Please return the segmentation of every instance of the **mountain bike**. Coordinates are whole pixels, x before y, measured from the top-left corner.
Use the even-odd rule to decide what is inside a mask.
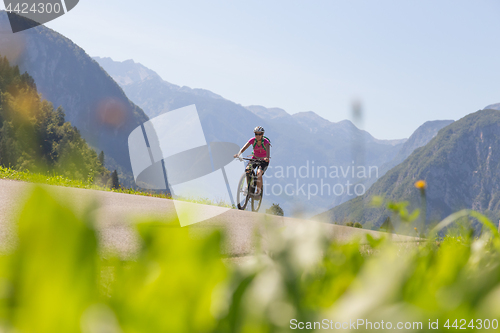
[[[260,208],[262,201],[264,186],[262,186],[262,191],[258,194],[254,193],[257,191],[257,180],[258,178],[255,171],[264,161],[260,159],[254,159],[238,157],[240,161],[246,160],[250,161],[251,168],[249,174],[245,171],[242,175],[240,179],[238,184],[236,196],[237,204],[238,209],[245,210],[250,200],[251,206],[252,211],[257,212]]]

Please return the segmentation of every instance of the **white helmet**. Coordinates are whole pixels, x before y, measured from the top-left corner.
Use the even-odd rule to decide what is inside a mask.
[[[254,128],[254,133],[259,132],[260,132],[264,133],[265,131],[263,127],[259,126],[258,126]]]

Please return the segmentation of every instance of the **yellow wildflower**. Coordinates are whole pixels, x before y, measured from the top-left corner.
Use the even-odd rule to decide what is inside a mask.
[[[421,190],[426,188],[426,182],[424,180],[420,180],[416,182],[415,182],[414,186],[418,189],[420,189]]]

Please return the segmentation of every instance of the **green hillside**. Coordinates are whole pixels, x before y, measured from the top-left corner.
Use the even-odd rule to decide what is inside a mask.
[[[6,58],[0,58],[0,165],[20,170],[28,170],[38,172],[55,172],[70,178],[85,181],[93,180],[97,176],[107,171],[101,164],[95,151],[88,146],[86,142],[81,136],[77,128],[66,122],[64,110],[60,107],[55,111],[51,103],[41,99],[33,79],[28,73],[20,74],[18,66],[11,66]]]
[[[7,57],[11,64],[18,65],[21,72],[28,72],[36,83],[38,92],[48,101],[57,107],[62,106],[66,112],[65,117],[72,125],[77,127],[81,135],[89,145],[99,151],[104,151],[106,156],[105,165],[111,170],[117,169],[121,183],[127,186],[135,186],[130,160],[128,145],[128,136],[134,129],[149,119],[142,110],[131,102],[115,81],[80,47],[64,36],[41,24],[35,28],[19,33],[6,35],[0,39],[0,54]],[[10,23],[6,13],[0,10],[0,31],[10,31]],[[24,24],[25,18],[18,16],[19,24]]]
[[[372,228],[379,228],[391,213],[384,207],[377,208],[370,205],[373,196],[382,196],[391,201],[409,201],[409,211],[421,206],[420,192],[413,186],[415,182],[421,179],[427,181],[427,225],[442,218],[461,208],[469,208],[483,212],[498,220],[500,204],[500,110],[481,110],[467,116],[440,130],[436,137],[423,147],[415,150],[404,162],[392,169],[374,184],[365,194],[317,216],[316,218],[330,222],[356,221]]]

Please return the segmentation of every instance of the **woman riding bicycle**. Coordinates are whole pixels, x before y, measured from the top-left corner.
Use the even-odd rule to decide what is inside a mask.
[[[258,178],[257,183],[257,187],[258,189],[256,194],[259,195],[262,193],[262,185],[263,187],[262,177],[266,170],[269,164],[270,154],[270,143],[268,139],[263,137],[265,131],[263,127],[257,126],[254,130],[255,137],[251,138],[241,149],[238,153],[234,155],[235,158],[239,157],[251,144],[254,148],[253,157],[251,158],[258,160],[262,160],[262,162],[257,164],[251,161],[248,164],[246,168],[247,174],[250,173],[255,164],[257,165],[256,173]]]

